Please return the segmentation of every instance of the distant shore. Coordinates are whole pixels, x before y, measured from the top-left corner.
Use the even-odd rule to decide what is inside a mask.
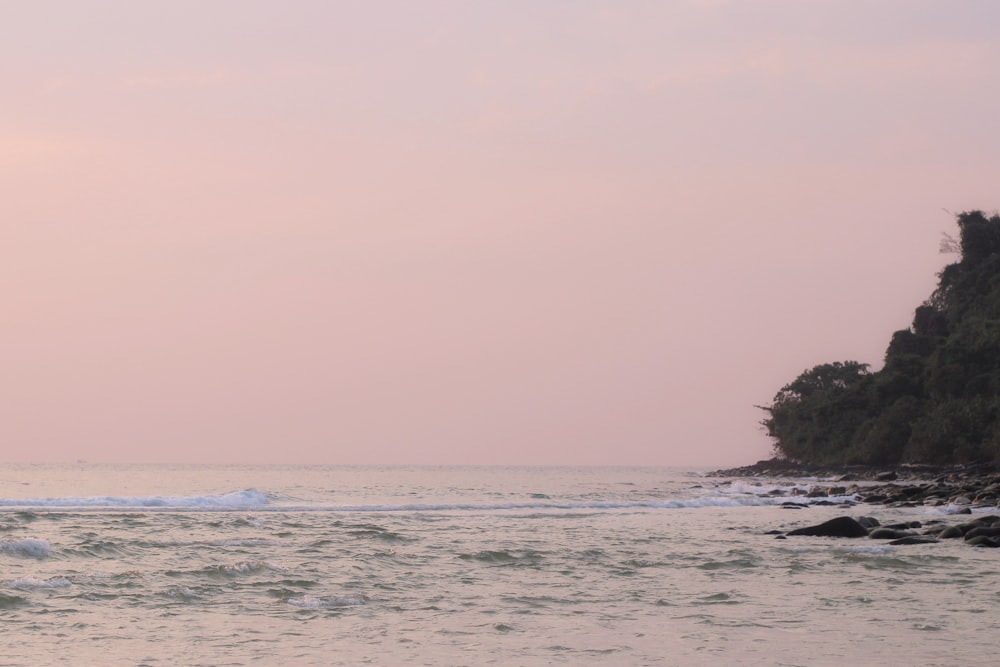
[[[970,509],[974,507],[996,507],[1000,501],[1000,469],[994,463],[977,463],[949,466],[909,465],[887,466],[822,466],[808,465],[780,459],[769,459],[746,466],[709,472],[706,476],[717,477],[804,479],[816,479],[813,489],[807,493],[812,496],[854,494],[864,503],[903,507],[923,505],[953,505]]]

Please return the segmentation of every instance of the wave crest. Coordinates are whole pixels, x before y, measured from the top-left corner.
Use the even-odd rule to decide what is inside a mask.
[[[304,595],[299,597],[288,598],[287,603],[293,606],[310,609],[324,609],[353,606],[357,606],[365,604],[364,598],[356,597],[316,597],[309,595]]]
[[[62,588],[70,586],[71,582],[67,579],[62,577],[57,577],[46,580],[41,580],[31,577],[25,577],[7,582],[5,586],[12,589],[39,589]]]
[[[117,508],[121,507],[140,508],[179,508],[202,509],[253,508],[267,505],[269,501],[266,494],[251,488],[222,494],[187,496],[136,496],[130,497],[106,496],[40,498],[11,499],[7,498],[0,499],[0,507],[90,508]]]
[[[35,558],[48,558],[51,554],[51,546],[48,541],[41,539],[31,538],[21,539],[22,540],[0,542],[0,552],[8,553],[15,556]]]

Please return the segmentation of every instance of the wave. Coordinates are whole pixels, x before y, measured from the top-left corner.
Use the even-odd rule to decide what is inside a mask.
[[[45,558],[51,555],[51,546],[49,542],[45,540],[32,538],[28,538],[19,540],[0,542],[0,552],[6,553],[17,556],[36,558]]]
[[[52,578],[47,580],[41,580],[30,577],[24,577],[12,581],[6,582],[5,587],[13,589],[46,589],[67,587],[72,584],[68,579],[61,577]]]
[[[304,595],[299,597],[288,598],[287,603],[297,607],[311,609],[324,609],[353,606],[357,606],[365,604],[364,599],[357,597],[316,597],[309,595]]]
[[[248,575],[268,571],[281,572],[285,569],[260,559],[254,559],[228,564],[210,565],[197,570],[182,571],[178,570],[169,570],[164,573],[169,577],[194,576],[216,578],[230,578],[243,575]]]
[[[166,597],[178,600],[189,600],[197,597],[197,594],[190,588],[182,586],[171,586],[161,593]]]
[[[268,496],[254,489],[247,489],[228,493],[212,495],[180,496],[134,496],[130,497],[106,496],[13,499],[0,497],[0,508],[28,507],[33,508],[101,508],[131,508],[170,509],[174,508],[195,509],[235,509],[258,508],[269,504]]]
[[[275,507],[270,509],[288,511],[355,512],[437,512],[460,511],[550,510],[604,510],[637,509],[678,509],[708,507],[724,507],[777,506],[790,503],[802,505],[857,502],[854,496],[835,496],[826,498],[745,496],[733,494],[726,495],[670,500],[622,501],[517,502],[499,503],[467,503],[401,504]]]
[[[263,560],[257,559],[255,560],[241,561],[236,563],[219,566],[217,570],[223,573],[232,575],[241,574],[250,574],[267,570],[275,570],[280,569]]]
[[[173,510],[219,512],[252,510],[256,512],[328,512],[332,513],[429,512],[552,511],[591,511],[641,509],[679,509],[709,507],[727,508],[731,507],[774,506],[791,503],[799,505],[853,503],[858,499],[854,495],[809,498],[804,495],[773,495],[768,493],[770,488],[750,485],[734,485],[728,488],[712,490],[711,494],[675,499],[616,501],[585,500],[559,501],[541,494],[531,494],[531,500],[493,503],[461,502],[386,504],[319,505],[291,505],[272,503],[273,496],[251,489],[216,495],[178,496],[145,496],[125,497],[105,496],[15,499],[0,499],[0,512],[5,508],[30,508],[79,511],[112,510],[123,508],[142,508],[148,511]],[[262,525],[256,517],[252,517],[253,526]]]

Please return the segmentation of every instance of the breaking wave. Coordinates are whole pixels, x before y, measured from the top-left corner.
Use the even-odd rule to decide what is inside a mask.
[[[361,598],[357,597],[316,597],[309,595],[305,595],[298,597],[288,598],[287,603],[293,606],[309,609],[324,609],[362,605],[366,602]]]
[[[51,555],[51,546],[48,541],[40,539],[30,538],[13,541],[6,541],[0,542],[0,552],[22,557],[39,558],[45,558]]]
[[[52,578],[47,580],[41,580],[30,577],[24,577],[8,582],[4,586],[13,589],[39,589],[62,588],[70,586],[71,582],[68,579],[61,577]]]
[[[135,496],[131,497],[103,496],[13,499],[7,498],[0,499],[0,508],[24,507],[43,508],[152,508],[217,509],[217,510],[255,508],[268,505],[269,501],[268,497],[255,489],[247,489],[228,493],[213,495],[181,496]]]

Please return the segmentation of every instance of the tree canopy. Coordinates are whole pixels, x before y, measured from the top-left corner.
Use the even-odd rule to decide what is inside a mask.
[[[882,370],[871,372],[868,364],[851,361],[822,364],[806,371],[778,391],[770,405],[761,407],[767,415],[761,423],[774,441],[775,455],[807,463],[884,465],[905,462],[943,464],[1000,459],[1000,215],[972,211],[957,215],[960,237],[941,246],[960,251],[960,259],[940,271],[938,287],[926,302],[916,308],[911,327],[895,332],[888,345]]]

